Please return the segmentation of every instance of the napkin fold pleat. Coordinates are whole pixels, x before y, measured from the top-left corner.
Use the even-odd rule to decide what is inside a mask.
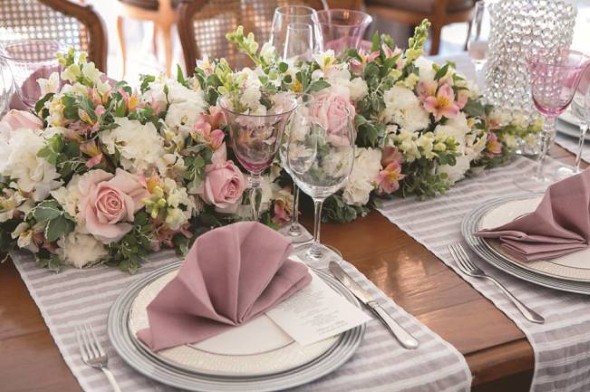
[[[495,228],[479,230],[474,235],[485,238],[496,238],[500,240],[502,248],[521,261],[548,260],[587,248],[590,241],[590,171],[586,170],[581,173],[563,180],[550,186],[535,211],[521,216],[510,222]]]
[[[256,317],[309,284],[311,277],[305,265],[287,259],[293,249],[290,242],[277,232],[261,224],[253,222],[242,222],[213,230],[199,237],[187,255],[176,277],[165,286],[147,308],[149,327],[136,333],[139,339],[155,351],[189,343],[196,343],[223,332]]]

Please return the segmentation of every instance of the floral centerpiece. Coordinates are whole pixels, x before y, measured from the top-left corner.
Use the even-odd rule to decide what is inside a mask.
[[[447,190],[473,167],[490,167],[504,162],[513,154],[515,136],[534,134],[538,127],[513,121],[508,124],[488,105],[483,104],[475,88],[454,70],[452,62],[440,66],[421,57],[429,23],[421,24],[404,52],[396,47],[390,37],[374,37],[370,51],[349,50],[337,57],[331,50],[316,56],[312,62],[282,62],[269,44],[259,48],[252,35],[245,36],[241,27],[227,37],[252,59],[254,67],[234,71],[224,59],[199,61],[192,77],[186,77],[179,72],[176,81],[147,75],[136,90],[126,83],[109,80],[81,55],[76,56],[73,50],[59,56],[62,71],[39,81],[43,96],[32,113],[11,111],[0,122],[0,242],[3,250],[29,249],[41,265],[55,270],[64,264],[80,267],[106,262],[128,271],[136,270],[147,253],[166,247],[184,252],[197,235],[212,227],[244,218],[248,213],[247,178],[227,144],[227,128],[217,102],[220,96],[227,96],[236,112],[259,115],[271,110],[281,93],[306,92],[316,96],[317,117],[327,122],[338,120],[345,109],[356,112],[357,146],[354,168],[347,186],[324,204],[328,218],[346,222],[366,213],[379,197],[406,196],[432,197]],[[275,225],[286,220],[292,207],[287,178],[278,163],[265,174],[262,193],[263,221]]]

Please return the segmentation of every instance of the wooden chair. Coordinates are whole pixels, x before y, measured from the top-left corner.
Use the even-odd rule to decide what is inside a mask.
[[[107,69],[107,40],[106,31],[103,21],[90,5],[83,5],[63,0],[0,0],[0,43],[21,39],[55,39],[68,46],[72,46],[88,53],[88,59],[94,62],[98,69],[106,73]]]
[[[385,20],[389,20],[413,26],[417,25],[425,18],[430,20],[431,24],[431,43],[430,54],[434,55],[438,54],[440,47],[441,33],[443,26],[453,23],[466,22],[471,21],[475,0],[366,0],[366,8],[369,13],[373,15],[377,15]]]
[[[226,58],[233,67],[241,67],[249,64],[247,57],[237,52],[233,44],[228,43],[225,37],[226,33],[233,30],[239,25],[243,25],[245,32],[253,32],[258,42],[262,43],[268,40],[275,8],[292,4],[300,4],[307,5],[316,9],[322,9],[327,6],[337,8],[361,9],[362,4],[361,0],[267,0],[183,0],[178,9],[178,29],[187,71],[190,73],[194,68],[197,60],[206,55],[210,58]]]
[[[166,75],[170,75],[172,64],[173,47],[172,46],[172,29],[177,20],[177,7],[181,0],[117,0],[117,31],[120,47],[124,77],[126,70],[126,46],[124,36],[124,19],[129,18],[152,22],[154,25],[154,48],[156,53],[156,36],[161,33],[163,41],[166,71]]]

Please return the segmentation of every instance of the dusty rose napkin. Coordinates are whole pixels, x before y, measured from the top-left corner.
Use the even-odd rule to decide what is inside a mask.
[[[531,261],[555,258],[588,247],[590,239],[590,171],[586,170],[579,174],[565,179],[550,186],[546,192],[540,204],[534,212],[524,215],[504,225],[492,229],[480,230],[474,235],[486,238],[498,238],[506,251],[524,261]]]
[[[187,343],[195,343],[218,334],[263,313],[307,285],[312,280],[306,266],[287,259],[293,249],[290,242],[279,233],[259,223],[253,222],[240,222],[210,231],[196,240],[177,275],[157,296],[148,306],[149,328],[138,331],[137,337],[155,351]]]

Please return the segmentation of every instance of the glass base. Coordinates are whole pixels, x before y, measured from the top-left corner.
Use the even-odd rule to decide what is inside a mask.
[[[558,180],[550,174],[538,175],[536,172],[531,174],[516,177],[513,182],[517,187],[527,192],[540,193],[544,192],[549,186]]]
[[[555,170],[555,177],[557,181],[567,178],[580,173],[583,171],[573,166],[561,166]]]
[[[295,253],[302,261],[312,269],[327,270],[330,261],[338,261],[342,260],[342,254],[337,249],[330,246],[319,243],[312,242],[298,247]]]
[[[309,233],[305,227],[298,223],[289,223],[279,229],[279,232],[289,239],[292,243],[297,244],[304,243],[309,241],[313,239],[312,235]]]

